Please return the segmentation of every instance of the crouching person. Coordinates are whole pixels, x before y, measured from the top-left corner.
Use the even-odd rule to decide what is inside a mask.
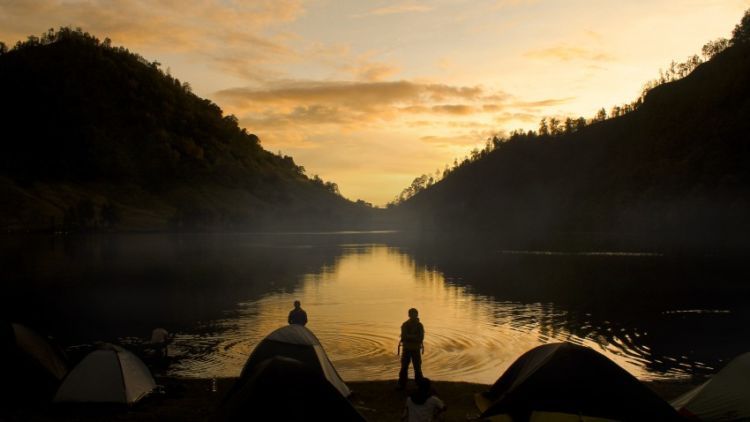
[[[440,421],[444,420],[446,406],[442,400],[437,397],[435,391],[432,387],[431,382],[428,378],[422,378],[416,381],[418,389],[407,398],[402,420],[408,422],[425,422]]]

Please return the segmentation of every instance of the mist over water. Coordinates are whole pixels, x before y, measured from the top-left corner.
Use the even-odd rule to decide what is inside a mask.
[[[308,327],[317,335],[344,380],[394,379],[398,371],[397,349],[399,330],[409,307],[417,307],[426,330],[423,371],[433,379],[492,383],[518,356],[537,345],[567,340],[596,349],[641,379],[670,379],[706,374],[749,346],[741,328],[747,320],[747,308],[731,296],[687,294],[694,282],[683,277],[682,270],[698,278],[713,277],[726,283],[734,281],[735,271],[728,275],[709,267],[703,273],[650,251],[535,251],[496,249],[461,245],[437,249],[401,242],[393,233],[324,233],[257,235],[143,235],[111,236],[3,243],[6,268],[14,270],[8,286],[7,316],[53,334],[66,346],[97,340],[136,343],[157,326],[165,326],[177,335],[170,352],[178,358],[168,373],[185,377],[236,377],[256,344],[271,331],[284,325],[293,300],[300,300],[309,317]],[[643,289],[654,278],[664,279],[664,286],[649,295]],[[11,250],[22,256],[32,255],[35,259],[13,260]]]

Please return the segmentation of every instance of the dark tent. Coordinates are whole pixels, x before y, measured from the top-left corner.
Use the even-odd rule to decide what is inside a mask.
[[[5,322],[0,329],[1,333],[0,358],[0,370],[3,375],[3,389],[0,401],[1,408],[12,408],[23,404],[48,402],[67,373],[67,367],[63,354],[47,340],[24,325]]]
[[[569,343],[557,343],[537,347],[525,353],[514,362],[487,392],[477,395],[476,402],[484,417],[504,415],[514,421],[541,420],[562,420],[573,415],[587,419],[597,419],[629,421],[657,420],[662,421],[681,420],[673,408],[626,371],[604,356],[589,348]]]
[[[318,371],[295,359],[283,357],[275,357],[264,360],[255,366],[252,373],[241,377],[225,399],[220,410],[219,419],[225,421],[270,420],[299,421],[303,420],[318,421],[364,421],[364,419],[344,396]]]
[[[350,391],[333,366],[316,336],[308,329],[301,325],[291,324],[273,331],[257,345],[249,357],[239,377],[244,378],[254,371],[255,366],[266,359],[277,356],[282,356],[295,359],[324,376],[344,397],[350,396]]]

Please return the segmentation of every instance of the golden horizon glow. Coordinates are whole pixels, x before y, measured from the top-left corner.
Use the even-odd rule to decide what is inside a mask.
[[[32,2],[0,0],[0,39],[9,45],[52,27],[67,26],[78,27],[159,62],[177,78],[190,83],[197,95],[213,100],[227,113],[235,114],[243,127],[259,136],[266,150],[288,154],[312,174],[337,183],[344,196],[384,206],[419,174],[432,173],[484,144],[486,138],[519,128],[534,129],[543,116],[592,117],[597,109],[627,103],[637,98],[644,83],[656,77],[660,68],[699,52],[705,42],[729,35],[750,4],[750,0],[671,0],[616,2],[529,0],[358,1],[302,0],[227,1],[217,0],[118,0],[43,0]]]

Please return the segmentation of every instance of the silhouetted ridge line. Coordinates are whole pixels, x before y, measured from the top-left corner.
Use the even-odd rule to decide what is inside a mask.
[[[750,50],[746,28],[750,23],[750,14],[746,13],[730,45],[683,77],[651,88],[638,107],[627,113],[555,135],[517,132],[506,140],[495,140],[493,145],[452,169],[438,183],[413,185],[411,195],[393,210],[405,220],[404,227],[425,231],[471,232],[490,237],[521,240],[533,243],[567,233],[599,235],[617,233],[651,242],[708,247],[741,247],[741,241],[750,231],[746,216],[750,210]]]
[[[0,209],[4,230],[44,229],[83,230],[118,227],[141,229],[194,228],[205,229],[267,229],[293,227],[358,227],[369,208],[366,203],[355,204],[339,196],[337,184],[307,177],[291,157],[273,154],[262,148],[258,137],[239,127],[235,115],[224,116],[217,104],[192,94],[190,85],[162,71],[158,62],[151,62],[136,54],[77,29],[63,28],[18,43],[10,50],[0,45],[0,77],[5,82],[0,117],[4,153],[0,161],[0,193],[6,206]]]

